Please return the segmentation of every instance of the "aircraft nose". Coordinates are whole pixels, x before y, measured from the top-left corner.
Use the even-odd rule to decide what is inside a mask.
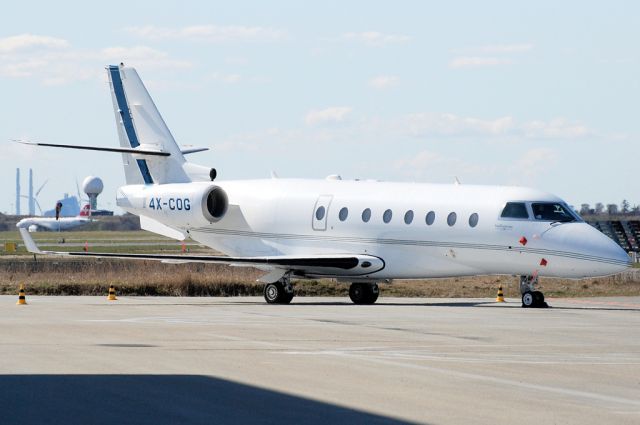
[[[600,276],[614,274],[624,271],[631,266],[631,261],[629,256],[622,247],[597,229],[586,223],[568,223],[556,226],[548,231],[548,237],[560,243],[568,251],[576,254],[576,259],[588,260],[583,270],[585,276]]]

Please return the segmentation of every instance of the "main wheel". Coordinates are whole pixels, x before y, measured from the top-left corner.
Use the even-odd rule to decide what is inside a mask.
[[[294,292],[286,292],[286,290],[285,290],[282,297],[280,301],[280,304],[290,304],[294,296]]]
[[[355,282],[350,285],[349,294],[350,298],[354,304],[360,304],[358,305],[369,304],[373,304],[377,299],[379,295],[379,289],[377,283],[365,283]]]
[[[285,289],[283,283],[279,282],[270,283],[264,286],[264,297],[267,303],[272,304],[277,304],[281,303],[281,301],[285,293]]]
[[[380,293],[377,283],[374,283],[369,285],[369,291],[367,303],[370,304],[374,304],[377,300],[379,296],[379,291]]]
[[[277,281],[279,282],[270,283],[264,286],[264,297],[267,303],[272,304],[288,304],[293,300],[294,294],[292,289],[291,292],[287,292],[284,285],[281,281]]]
[[[522,296],[522,307],[525,308],[529,308],[534,306],[536,297],[535,297],[533,292],[527,291]]]
[[[367,299],[367,293],[366,288],[364,283],[355,282],[351,284],[349,291],[349,296],[354,304],[365,304]]]

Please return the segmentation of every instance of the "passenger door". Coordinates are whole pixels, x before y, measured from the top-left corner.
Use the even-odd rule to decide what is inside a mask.
[[[325,231],[327,227],[327,221],[329,210],[330,205],[332,200],[332,195],[321,195],[317,200],[314,208],[312,214],[312,226],[313,230],[320,231]]]

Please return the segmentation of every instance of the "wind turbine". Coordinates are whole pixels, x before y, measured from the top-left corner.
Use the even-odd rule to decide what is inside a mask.
[[[48,178],[40,187],[35,193],[32,197],[39,212],[39,215],[42,215],[42,210],[37,198],[38,197],[40,193],[48,182]],[[28,195],[21,195],[22,198],[30,199]],[[31,215],[31,210],[30,213]]]

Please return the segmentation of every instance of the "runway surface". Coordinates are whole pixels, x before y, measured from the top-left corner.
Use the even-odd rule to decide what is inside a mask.
[[[198,424],[223,423],[326,424],[341,423],[518,424],[562,423],[589,424],[640,423],[640,298],[550,299],[551,309],[522,309],[516,299],[502,305],[486,299],[428,299],[382,298],[374,306],[356,306],[342,298],[297,298],[288,306],[265,305],[261,298],[183,298],[123,297],[111,303],[104,297],[29,297],[27,306],[15,306],[16,296],[1,296],[0,301],[0,403],[1,423],[89,423]]]

